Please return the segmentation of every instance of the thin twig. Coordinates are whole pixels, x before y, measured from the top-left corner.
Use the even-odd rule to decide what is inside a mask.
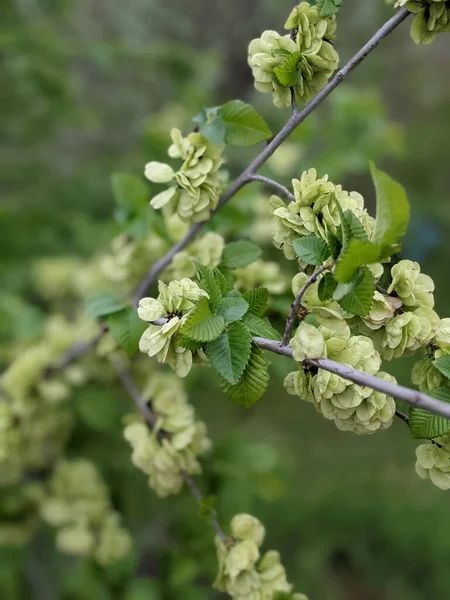
[[[278,191],[279,193],[291,202],[295,202],[295,197],[286,187],[279,183],[267,177],[260,175],[254,174],[256,175],[252,175],[249,181],[261,182],[262,183],[269,187],[271,187]]]
[[[292,303],[290,312],[287,318],[285,332],[281,343],[284,347],[288,344],[294,325],[295,319],[300,308],[303,297],[309,287],[315,283],[321,274],[332,267],[332,263],[326,263],[319,267],[308,279],[299,291],[293,303]]]
[[[63,370],[73,362],[97,346],[99,342],[107,332],[109,330],[105,324],[101,326],[100,330],[95,337],[88,341],[81,341],[77,342],[70,347],[57,363],[49,365],[45,371],[45,376],[50,377],[57,371]]]
[[[144,399],[126,367],[117,360],[113,360],[112,363],[124,387],[137,407],[143,415],[146,423],[153,430],[156,426],[157,420],[150,407],[149,402]],[[200,490],[194,481],[186,471],[181,470],[180,474],[190,491],[195,500],[200,504],[203,500],[203,496]],[[224,544],[227,544],[227,537],[224,533],[217,519],[214,516],[211,520],[211,524]]]
[[[385,394],[410,405],[450,419],[450,404],[439,400],[421,392],[401,386],[357,370],[345,365],[326,358],[320,358],[316,359],[307,359],[302,363],[306,366],[313,367],[324,370],[337,375],[354,383],[362,387],[367,387]],[[293,358],[293,349],[289,346],[282,346],[280,342],[254,336],[253,340],[262,349],[292,358]]]
[[[396,410],[395,413],[395,415],[407,424],[409,425],[409,416],[406,414],[398,410]]]
[[[355,55],[345,66],[341,68],[321,91],[300,111],[294,113],[283,128],[261,152],[257,157],[237,178],[221,197],[217,209],[211,214],[211,218],[243,187],[250,181],[252,177],[276,150],[290,135],[322,102],[377,46],[377,45],[409,16],[410,12],[403,7],[381,27],[375,34]],[[163,257],[155,263],[136,291],[135,306],[146,291],[155,281],[160,272],[170,264],[175,254],[186,247],[208,221],[194,224],[185,237],[181,240]]]

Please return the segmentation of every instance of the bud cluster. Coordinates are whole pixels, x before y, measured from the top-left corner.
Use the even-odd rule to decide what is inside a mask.
[[[112,508],[107,485],[103,482],[95,465],[86,460],[79,459],[74,461],[62,460],[57,464],[49,483],[47,491],[41,502],[41,517],[47,523],[57,528],[56,545],[62,552],[81,557],[90,557],[102,566],[112,564],[129,554],[132,542],[129,532],[122,527],[119,516]]]
[[[149,486],[161,497],[179,493],[183,485],[181,470],[191,475],[201,473],[201,466],[196,458],[209,450],[211,443],[207,436],[206,424],[196,420],[194,408],[189,404],[187,396],[179,380],[174,375],[155,374],[142,395],[150,404],[157,423],[152,429],[141,419],[134,419],[125,427],[124,436],[133,448],[132,459],[133,464],[149,476]]]
[[[280,554],[276,551],[268,551],[261,556],[260,551],[265,535],[265,528],[259,520],[248,514],[238,514],[231,520],[231,529],[232,539],[225,542],[216,536],[216,546],[219,570],[214,586],[218,590],[227,593],[236,600],[271,600],[279,594],[291,594],[288,597],[294,600],[307,600],[305,595],[296,593],[292,594],[292,585],[288,583],[285,570],[281,563]]]
[[[337,67],[339,59],[338,54],[330,43],[334,36],[336,25],[335,17],[321,17],[318,8],[302,1],[292,12],[285,24],[285,29],[292,30],[294,35],[281,35],[275,31],[265,31],[260,38],[254,40],[250,43],[248,51],[248,61],[253,73],[256,90],[272,94],[275,107],[289,107],[291,103],[291,89],[296,102],[306,102],[322,89]]]
[[[154,183],[172,183],[170,187],[152,198],[151,206],[156,209],[163,209],[167,216],[177,213],[184,222],[201,222],[207,220],[212,212],[217,206],[220,194],[225,182],[225,177],[220,168],[224,162],[221,155],[223,147],[214,146],[200,133],[192,133],[184,138],[179,130],[174,128],[171,133],[173,143],[168,150],[170,158],[182,160],[182,166],[176,171],[167,164],[156,162],[149,162],[145,168],[145,176]]]

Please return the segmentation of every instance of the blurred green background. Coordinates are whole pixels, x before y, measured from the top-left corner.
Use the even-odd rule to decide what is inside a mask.
[[[204,0],[130,0],[121,3],[102,0],[2,0],[0,8],[0,331],[2,368],[7,365],[13,344],[28,344],[39,338],[49,305],[35,287],[33,266],[41,257],[88,257],[105,250],[120,228],[114,219],[115,203],[109,178],[116,170],[141,175],[145,161],[164,159],[172,125],[189,132],[192,117],[204,106],[213,106],[237,97],[253,103],[276,131],[289,115],[272,107],[270,97],[255,94],[246,60],[246,45],[266,28],[280,30],[293,4],[290,0],[230,0],[221,3]],[[401,421],[385,432],[362,438],[340,431],[314,413],[312,407],[282,393],[281,378],[291,366],[274,357],[272,386],[259,405],[248,411],[234,406],[223,396],[211,374],[196,370],[189,379],[190,397],[200,417],[208,423],[215,448],[205,461],[204,492],[216,494],[220,519],[225,526],[234,513],[247,511],[259,517],[267,527],[266,547],[280,550],[290,580],[313,600],[417,600],[450,596],[450,529],[449,496],[415,476],[414,444]],[[373,209],[373,195],[366,162],[371,157],[406,187],[414,211],[403,255],[417,261],[436,282],[437,311],[444,317],[450,294],[448,267],[450,262],[448,190],[450,186],[450,36],[440,35],[430,47],[414,47],[404,23],[292,137],[286,148],[273,159],[265,171],[285,183],[312,165],[348,189],[359,190]],[[128,447],[122,442],[120,421],[104,428],[94,419],[79,420],[68,454],[94,459],[110,484],[113,501],[136,538],[136,553],[119,568],[104,570],[60,556],[53,548],[51,531],[41,530],[27,548],[0,546],[0,597],[5,599],[126,600],[205,600],[219,597],[209,587],[216,567],[211,532],[188,493],[161,501],[147,488],[145,476],[131,466]],[[344,0],[338,19],[337,47],[343,64],[388,17],[392,9],[380,0]],[[215,226],[222,233],[237,236],[236,226],[250,233],[255,215],[247,209],[260,190],[247,190],[231,203]],[[124,403],[121,387],[96,385],[76,393]],[[227,150],[230,174],[237,174],[258,149]],[[386,367],[407,385],[411,361]],[[268,244],[264,258],[281,258]]]

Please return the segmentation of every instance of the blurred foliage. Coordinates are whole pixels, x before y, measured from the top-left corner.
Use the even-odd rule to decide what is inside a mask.
[[[3,0],[0,9],[0,193],[0,278],[3,295],[0,301],[0,364],[7,365],[12,342],[16,349],[39,337],[49,303],[33,284],[34,263],[41,257],[85,258],[105,248],[128,216],[115,208],[109,175],[114,172],[141,174],[146,160],[164,160],[172,125],[189,132],[192,117],[202,109],[238,97],[254,102],[276,132],[287,113],[273,110],[266,98],[254,95],[246,59],[246,44],[264,28],[278,28],[293,2],[260,0],[209,3],[204,0],[131,1],[127,4],[84,0]],[[449,521],[445,494],[417,478],[414,472],[414,445],[399,425],[370,439],[341,433],[291,397],[285,397],[279,382],[289,366],[275,356],[271,391],[252,412],[233,406],[219,393],[216,382],[195,371],[189,382],[196,409],[209,426],[216,446],[205,462],[204,492],[215,496],[221,521],[226,524],[233,513],[251,511],[266,524],[270,545],[280,550],[291,581],[313,598],[324,600],[412,600],[445,597],[450,584],[447,562]],[[262,172],[285,182],[310,166],[373,199],[366,160],[389,164],[389,171],[407,187],[415,216],[404,250],[408,258],[419,259],[437,283],[437,309],[447,313],[450,215],[447,209],[450,117],[450,82],[442,76],[450,69],[447,37],[428,48],[414,48],[405,29],[394,34],[275,154]],[[110,486],[113,502],[135,536],[136,553],[114,569],[101,569],[87,561],[75,562],[56,553],[49,530],[43,529],[27,548],[0,546],[0,596],[5,599],[122,600],[206,600],[217,596],[209,588],[216,567],[211,530],[188,493],[162,502],[148,489],[145,477],[130,464],[129,449],[122,439],[120,418],[127,409],[121,387],[95,383],[76,393],[73,399],[78,421],[67,453],[95,460]],[[338,49],[345,60],[390,12],[382,3],[345,0],[339,16]],[[211,226],[231,236],[255,234],[255,208],[264,214],[260,188],[253,186],[242,191]],[[228,168],[233,175],[248,162],[255,149],[228,150]],[[281,258],[268,245],[265,258]],[[406,367],[394,374],[405,381]]]

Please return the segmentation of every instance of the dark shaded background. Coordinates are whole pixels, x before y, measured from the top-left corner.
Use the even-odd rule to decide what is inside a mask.
[[[125,3],[102,0],[2,0],[0,11],[0,267],[1,288],[0,315],[1,363],[6,366],[13,341],[28,342],[38,338],[47,307],[33,286],[32,267],[40,257],[71,255],[87,257],[105,248],[117,230],[109,175],[116,170],[140,174],[146,161],[164,158],[172,125],[189,130],[191,118],[204,106],[213,106],[238,97],[253,102],[276,130],[289,115],[272,107],[268,96],[255,95],[246,61],[246,44],[268,27],[280,30],[293,3],[288,0],[230,0],[221,3],[202,0],[129,0]],[[449,496],[418,478],[414,471],[414,445],[401,422],[375,436],[361,438],[340,432],[297,399],[282,395],[278,376],[260,404],[249,412],[231,405],[202,371],[191,376],[192,402],[209,426],[217,448],[205,462],[207,485],[218,497],[218,511],[224,523],[236,512],[249,511],[261,518],[268,529],[268,546],[280,549],[291,580],[314,600],[412,600],[449,597],[450,529]],[[350,189],[358,189],[372,206],[373,194],[366,166],[371,157],[406,186],[414,214],[403,255],[420,261],[437,285],[437,311],[447,317],[450,217],[449,202],[450,96],[450,35],[440,35],[430,47],[414,47],[404,23],[293,137],[301,151],[292,176],[314,165]],[[110,483],[114,500],[136,536],[138,552],[123,573],[97,572],[89,563],[75,563],[54,553],[49,532],[42,532],[28,549],[0,547],[0,597],[10,599],[208,599],[216,597],[208,585],[215,567],[209,527],[199,519],[189,496],[160,501],[147,489],[144,477],[130,467],[128,450],[115,440],[121,431],[102,431],[82,423],[69,451],[96,460]],[[344,0],[340,14],[337,45],[343,64],[388,17],[392,9],[380,0]],[[235,174],[257,150],[228,151],[229,170]],[[387,367],[408,385],[411,361]],[[90,394],[106,394],[120,402],[121,389],[93,389]],[[273,372],[280,376],[290,368],[283,360],[274,359]],[[222,223],[229,230],[235,216],[231,207]],[[153,578],[151,585],[144,583],[137,578]]]

